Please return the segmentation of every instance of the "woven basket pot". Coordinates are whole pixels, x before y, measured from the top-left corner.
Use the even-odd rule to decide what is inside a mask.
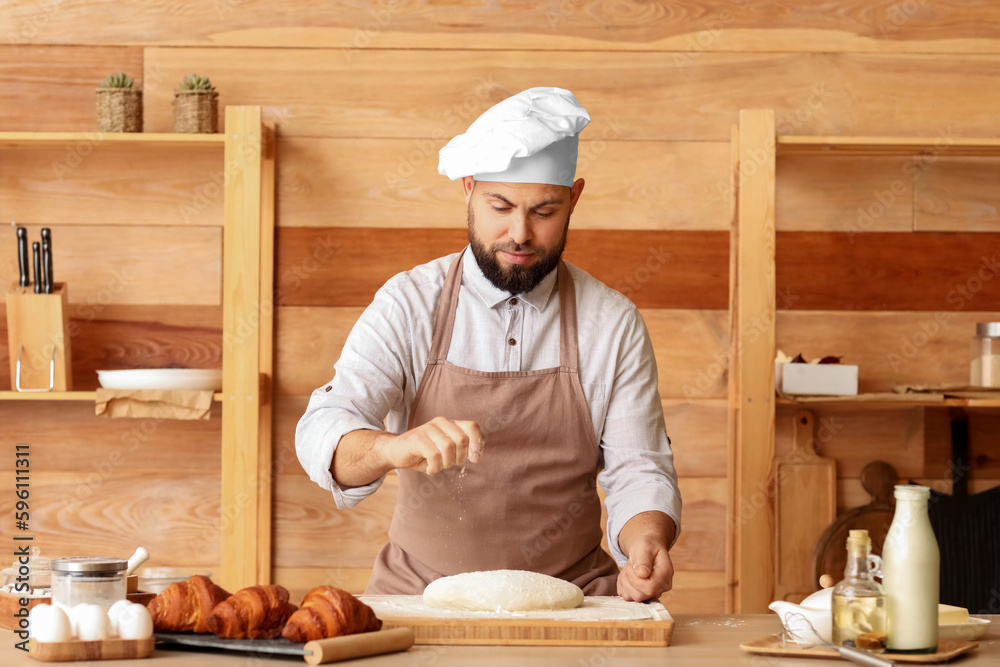
[[[174,121],[174,132],[179,133],[218,133],[218,91],[176,91],[173,103]]]
[[[125,88],[97,88],[97,108],[98,130],[102,132],[143,132],[143,105],[141,89]]]

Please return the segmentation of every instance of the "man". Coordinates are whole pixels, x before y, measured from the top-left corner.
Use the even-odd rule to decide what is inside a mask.
[[[339,508],[352,507],[377,489],[388,472],[396,470],[401,480],[388,542],[377,558],[366,593],[419,595],[434,578],[463,572],[499,569],[531,570],[573,581],[589,595],[620,595],[628,601],[655,598],[672,587],[673,568],[668,551],[678,534],[681,504],[657,386],[657,372],[648,333],[636,308],[623,296],[561,260],[570,219],[585,187],[575,176],[579,133],[591,119],[569,90],[533,87],[494,106],[440,151],[440,173],[461,181],[468,208],[469,248],[395,276],[377,294],[348,337],[333,380],[315,391],[295,433],[298,456],[312,479],[332,492]],[[599,474],[607,496],[609,542],[615,560],[601,549],[600,502],[595,489]],[[600,326],[578,326],[578,313]]]

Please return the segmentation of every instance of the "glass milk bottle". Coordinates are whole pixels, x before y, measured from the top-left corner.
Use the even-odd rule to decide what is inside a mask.
[[[894,492],[896,503],[895,513],[883,547],[883,580],[887,601],[887,650],[904,653],[933,653],[937,651],[938,637],[939,570],[940,566],[939,548],[928,517],[929,488],[915,485],[897,485]]]
[[[884,589],[873,577],[880,575],[881,558],[871,554],[871,541],[867,530],[850,530],[847,542],[847,561],[843,580],[834,587],[832,594],[832,642],[837,645],[860,648],[876,653],[884,651],[886,627],[886,597]]]

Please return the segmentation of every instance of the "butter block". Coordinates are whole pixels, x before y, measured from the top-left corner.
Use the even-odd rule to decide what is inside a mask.
[[[942,604],[939,604],[938,613],[938,621],[939,625],[956,625],[969,623],[970,616],[968,610],[964,608]]]

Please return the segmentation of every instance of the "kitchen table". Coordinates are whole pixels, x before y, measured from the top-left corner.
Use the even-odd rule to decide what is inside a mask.
[[[676,614],[671,646],[662,648],[596,647],[415,646],[406,652],[358,659],[341,663],[366,667],[555,667],[563,664],[578,667],[613,667],[617,665],[660,667],[726,667],[742,665],[756,667],[819,667],[837,664],[847,665],[856,664],[837,659],[783,658],[750,655],[739,648],[741,643],[779,632],[780,626],[776,615],[702,615]],[[199,650],[157,648],[152,657],[141,660],[119,660],[102,662],[109,667],[254,667],[272,665],[306,665],[302,658],[261,656],[246,653],[214,652]],[[1000,615],[982,616],[993,621],[977,649],[953,661],[956,667],[996,667],[1000,662]],[[6,630],[0,630],[0,666],[79,664],[37,662],[15,648],[16,635]]]

